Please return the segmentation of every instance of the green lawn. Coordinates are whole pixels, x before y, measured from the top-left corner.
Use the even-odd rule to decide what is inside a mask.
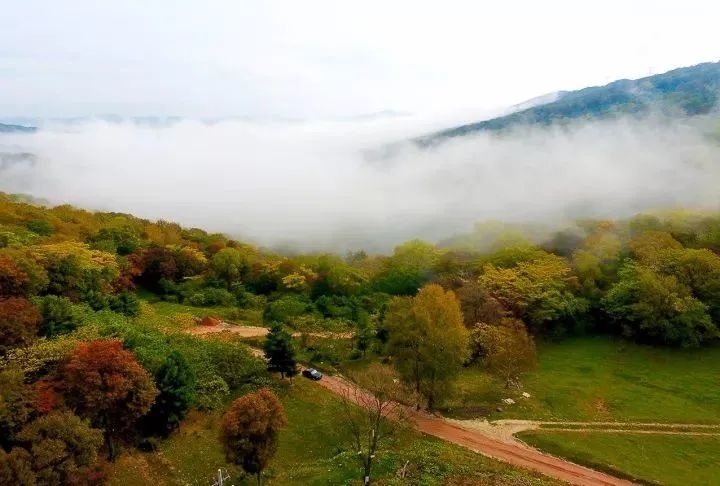
[[[172,317],[178,315],[191,315],[197,317],[201,317],[210,316],[219,317],[230,322],[246,325],[263,326],[262,310],[247,309],[231,306],[198,307],[180,303],[161,300],[157,295],[145,290],[139,290],[138,295],[142,301],[148,302],[158,315],[166,317]]]
[[[585,432],[565,432],[535,431],[520,434],[521,439],[543,450],[595,468],[613,472],[621,471],[626,476],[670,486],[684,486],[717,484],[720,473],[720,437],[702,437],[634,434],[616,434]]]
[[[508,391],[477,368],[464,370],[457,384],[456,392],[447,404],[454,415],[463,415],[463,408],[470,412],[464,415],[490,415],[492,419],[517,418],[552,420],[666,422],[691,423],[720,423],[720,347],[695,350],[676,350],[635,345],[603,337],[564,340],[557,343],[542,343],[538,346],[539,368],[523,378],[523,388],[533,396],[528,400],[519,398],[519,390]],[[507,396],[514,397],[518,404],[504,407],[501,414],[494,411],[497,406],[502,406],[499,399]]]
[[[316,384],[296,377],[294,387],[282,398],[290,424],[281,434],[278,453],[266,473],[267,485],[348,485],[360,477],[360,469],[353,454],[347,450],[338,399]],[[377,484],[397,484],[438,485],[465,484],[550,485],[560,483],[509,466],[432,438],[405,431],[387,448],[377,454]],[[162,442],[158,453],[133,453],[122,456],[112,470],[110,485],[123,486],[190,484],[210,484],[205,481],[220,467],[227,467],[216,435],[219,414],[193,414],[169,440]],[[409,478],[402,483],[395,479],[396,472],[408,461]],[[234,473],[232,485],[253,485],[253,481],[239,479]]]

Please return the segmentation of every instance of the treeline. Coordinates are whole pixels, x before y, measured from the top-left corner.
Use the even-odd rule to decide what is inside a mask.
[[[720,214],[679,211],[655,215],[641,215],[622,221],[579,221],[569,228],[551,233],[534,227],[528,232],[531,242],[521,228],[479,224],[474,233],[439,246],[413,239],[396,247],[391,255],[368,255],[361,251],[342,256],[331,254],[283,256],[226,237],[161,221],[153,222],[118,213],[93,213],[66,206],[45,208],[2,195],[0,205],[0,293],[7,299],[3,303],[39,326],[16,326],[17,335],[4,336],[0,347],[28,344],[36,333],[49,336],[72,329],[72,324],[52,316],[67,314],[69,303],[83,303],[95,310],[109,309],[131,316],[139,312],[135,288],[149,289],[165,300],[193,305],[231,307],[237,320],[280,322],[293,326],[349,328],[369,325],[382,334],[382,318],[391,296],[413,295],[428,282],[456,291],[462,302],[467,327],[502,315],[523,320],[532,334],[558,336],[569,333],[588,332],[614,333],[643,342],[682,346],[698,346],[717,338],[720,309]],[[31,307],[42,314],[42,319],[34,318]],[[493,315],[482,314],[493,308]]]

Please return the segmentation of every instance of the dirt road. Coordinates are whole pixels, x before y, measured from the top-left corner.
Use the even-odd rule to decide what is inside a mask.
[[[409,416],[419,431],[461,446],[481,454],[518,466],[537,471],[548,476],[576,485],[587,486],[610,485],[628,485],[632,483],[540,452],[518,441],[509,441],[490,436],[477,429],[467,428],[457,423],[403,406],[404,413]],[[335,393],[345,397],[353,397],[357,396],[353,385],[339,377],[325,375],[318,384]]]
[[[548,476],[579,486],[607,486],[631,485],[632,483],[543,453],[516,440],[510,436],[503,439],[477,428],[463,426],[460,422],[449,420],[403,406],[398,405],[412,421],[418,431],[431,435],[466,448],[478,453],[518,466],[539,472]],[[326,375],[316,383],[333,392],[344,397],[349,397],[362,406],[362,397],[366,395],[362,390],[358,390],[354,385],[340,377]],[[251,347],[252,353],[259,357],[263,357],[263,351]]]
[[[268,334],[269,330],[263,327],[235,325],[223,322],[219,325],[213,326],[203,326],[199,325],[187,330],[191,334],[200,336],[226,332],[245,338],[256,337],[264,337]],[[341,339],[349,339],[353,337],[353,333],[349,332],[336,333],[324,332],[312,332],[306,334],[315,337]],[[302,333],[298,332],[293,332],[292,337],[300,337]]]

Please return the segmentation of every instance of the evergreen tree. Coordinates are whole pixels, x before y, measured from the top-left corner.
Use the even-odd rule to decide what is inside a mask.
[[[271,329],[264,343],[263,348],[265,356],[268,361],[268,370],[271,372],[279,372],[283,378],[286,376],[291,377],[297,374],[297,367],[294,348],[291,335],[284,329],[283,325],[279,323],[275,323]]]
[[[148,414],[142,419],[145,431],[152,434],[159,434],[166,437],[177,428],[187,412],[194,399],[194,393],[195,377],[189,365],[182,355],[176,351],[172,351],[158,370],[155,376],[156,386],[160,392]]]
[[[359,314],[357,321],[357,328],[355,337],[357,349],[362,352],[362,356],[366,357],[366,352],[369,348],[372,342],[374,332],[370,324],[368,313],[362,310]]]

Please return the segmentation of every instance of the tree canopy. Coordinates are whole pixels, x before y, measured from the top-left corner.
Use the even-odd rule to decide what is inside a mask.
[[[131,429],[137,420],[149,411],[158,393],[151,376],[137,361],[133,354],[124,349],[121,342],[113,340],[97,340],[78,344],[61,370],[59,385],[69,406],[82,417],[88,418],[95,427],[103,429],[109,458],[115,459],[114,439]]]
[[[384,324],[389,332],[388,351],[402,379],[414,388],[416,392],[427,399],[428,408],[432,409],[452,383],[468,354],[468,333],[463,324],[463,319],[458,300],[452,291],[446,291],[437,284],[428,284],[414,297],[397,297],[391,301],[386,315]]]
[[[228,461],[241,466],[246,473],[256,475],[258,484],[261,484],[262,473],[277,451],[279,432],[287,423],[282,405],[274,393],[267,388],[263,388],[257,392],[246,395],[235,400],[222,418],[220,439]]]

